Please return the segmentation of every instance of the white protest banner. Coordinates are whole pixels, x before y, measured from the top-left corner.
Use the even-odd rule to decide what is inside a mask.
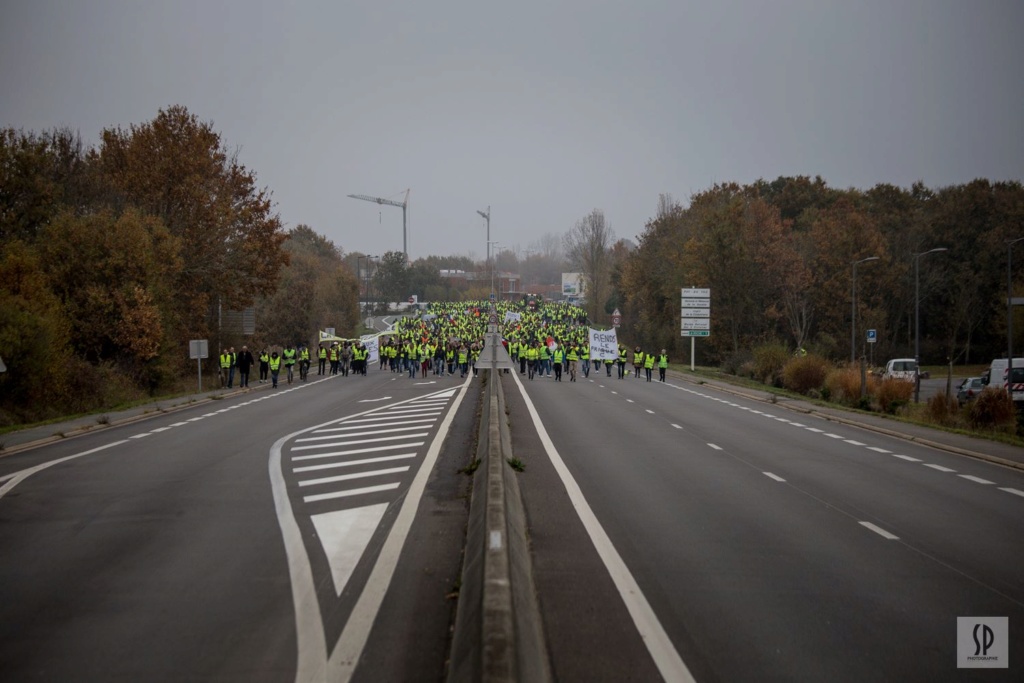
[[[371,336],[363,337],[361,340],[365,349],[368,353],[367,362],[372,363],[379,362],[379,335],[373,335]]]
[[[590,351],[590,356],[591,360],[619,359],[617,336],[615,329],[607,330],[597,330],[589,327]]]
[[[520,312],[506,311],[503,320],[504,324],[510,321],[521,321],[522,315]]]

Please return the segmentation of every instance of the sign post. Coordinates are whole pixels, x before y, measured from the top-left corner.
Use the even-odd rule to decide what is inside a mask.
[[[695,337],[710,337],[710,313],[711,295],[710,288],[682,288],[681,293],[681,336],[690,338],[691,342],[690,356],[691,362],[691,371],[695,371]]]
[[[190,359],[197,359],[198,385],[198,392],[202,393],[201,371],[201,360],[208,357],[208,340],[190,340]]]

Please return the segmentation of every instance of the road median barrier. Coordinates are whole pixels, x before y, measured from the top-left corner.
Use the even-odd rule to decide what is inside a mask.
[[[516,474],[507,462],[512,456],[511,440],[498,369],[480,375],[487,383],[480,423],[477,457],[482,463],[474,476],[469,524],[448,676],[450,682],[475,681],[502,682],[526,681],[544,683],[553,679],[532,572],[525,514]]]

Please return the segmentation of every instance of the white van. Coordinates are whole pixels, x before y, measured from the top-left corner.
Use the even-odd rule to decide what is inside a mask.
[[[992,361],[989,372],[989,379],[988,386],[995,388],[1006,389],[1007,385],[1007,378],[1008,362],[1007,358],[997,358]],[[1021,384],[1024,380],[1021,376],[1024,371],[1024,358],[1013,358],[1013,364],[1014,384],[1013,401],[1024,401],[1024,388]]]
[[[916,360],[912,358],[901,358],[889,360],[886,365],[883,375],[883,379],[898,379],[913,382],[917,382],[918,365]]]

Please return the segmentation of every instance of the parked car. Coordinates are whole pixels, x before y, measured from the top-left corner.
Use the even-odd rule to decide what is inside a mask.
[[[912,358],[901,358],[889,360],[883,373],[883,379],[898,379],[913,382],[917,381],[918,365],[916,360]]]
[[[966,403],[974,399],[985,387],[982,377],[970,377],[963,380],[957,390],[957,399],[962,404]]]

